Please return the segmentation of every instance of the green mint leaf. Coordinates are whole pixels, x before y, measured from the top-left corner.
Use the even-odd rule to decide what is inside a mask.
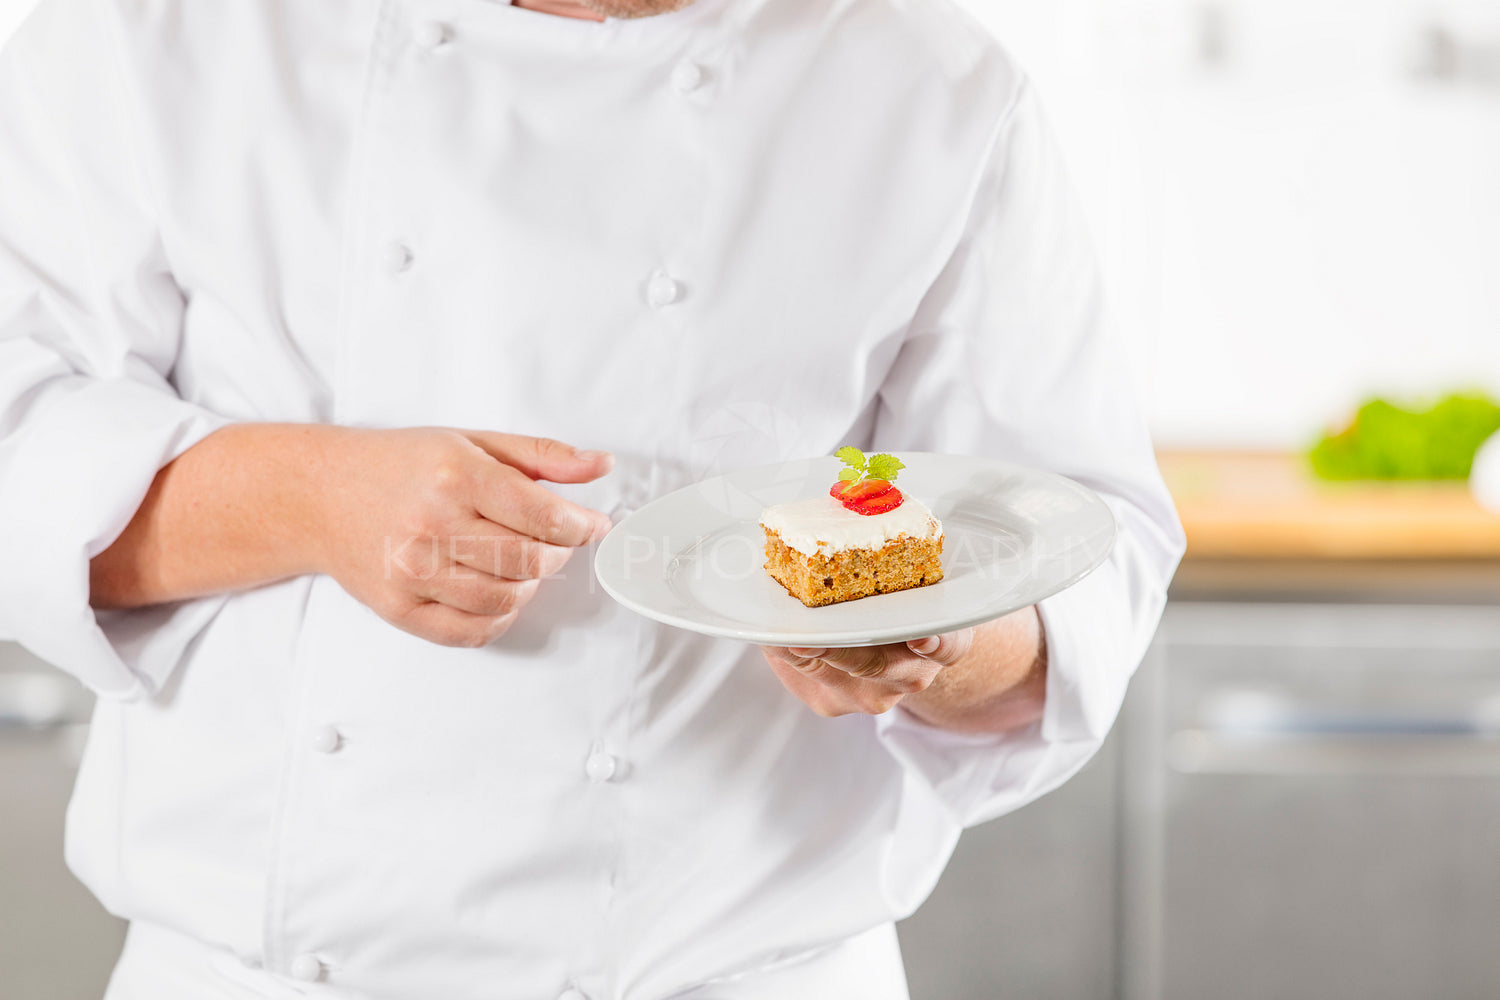
[[[843,463],[863,473],[865,463],[865,457],[862,451],[852,446],[846,446],[839,449],[835,454]]]
[[[904,464],[892,454],[878,454],[868,459],[868,474],[872,478],[888,481],[894,481],[901,469],[905,468]]]
[[[840,471],[838,478],[843,482],[853,482],[861,479],[861,473],[858,469],[847,468]]]

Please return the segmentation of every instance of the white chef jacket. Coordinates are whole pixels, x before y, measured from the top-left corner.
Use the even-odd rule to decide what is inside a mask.
[[[1116,343],[1102,322],[1094,261],[1030,84],[998,46],[946,0],[701,0],[673,15],[598,24],[475,0],[46,0],[0,58],[0,628],[101,695],[67,824],[68,862],[113,913],[223,948],[271,977],[308,973],[350,997],[497,1000],[559,996],[656,1000],[786,962],[906,916],[926,897],[963,827],[1014,809],[1066,781],[1101,744],[1155,625],[1182,543]],[[1119,521],[1113,556],[1084,582],[1040,604],[1051,654],[1045,718],[1010,736],[955,736],[903,713],[823,719],[786,693],[752,647],[653,625],[607,600],[580,553],[503,638],[480,650],[443,648],[398,631],[321,575],[142,611],[93,613],[86,564],[123,529],[159,467],[215,429],[236,421],[312,421],[364,426],[444,425],[537,434],[617,454],[612,475],[557,492],[616,516],[668,491],[730,469],[827,453],[841,445],[988,455],[1059,471],[1100,491]]]

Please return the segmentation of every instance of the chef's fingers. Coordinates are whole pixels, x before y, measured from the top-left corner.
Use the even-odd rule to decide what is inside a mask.
[[[550,577],[561,571],[575,549],[543,542],[477,517],[466,530],[449,538],[446,556],[457,567],[508,580],[526,580]]]
[[[425,601],[414,604],[391,622],[404,630],[436,644],[455,647],[478,648],[488,644],[501,636],[513,625],[519,614],[517,610],[498,616],[476,615],[439,602]]]
[[[901,645],[889,645],[832,649],[796,647],[785,650],[787,660],[800,669],[812,664],[824,664],[830,669],[859,681],[877,682],[903,694],[917,693],[929,687],[941,666],[911,654]]]
[[[797,647],[789,650],[795,655],[808,659],[820,660],[855,677],[866,678],[884,677],[893,672],[899,661],[898,650],[886,645],[842,648],[807,648]]]
[[[808,660],[780,655],[774,650],[767,650],[769,664],[787,689],[806,704],[818,715],[831,718],[854,713],[881,714],[892,709],[906,693],[884,682],[856,678],[821,660]]]
[[[469,439],[497,460],[521,471],[530,478],[562,483],[579,483],[592,481],[610,472],[614,463],[613,455],[605,451],[581,450],[552,439],[482,431],[465,431]]]
[[[535,579],[520,581],[504,580],[488,575],[475,573],[466,577],[443,574],[419,586],[415,592],[417,597],[442,604],[474,616],[499,617],[517,612],[534,597],[541,581]]]
[[[767,650],[766,661],[788,692],[806,704],[817,714],[824,717],[834,717],[857,711],[848,701],[832,689],[794,668],[784,659]]]
[[[483,518],[524,535],[555,545],[578,546],[600,539],[613,527],[606,514],[590,510],[556,495],[513,468],[498,463],[482,471],[476,485],[476,494],[473,498],[474,507]]]

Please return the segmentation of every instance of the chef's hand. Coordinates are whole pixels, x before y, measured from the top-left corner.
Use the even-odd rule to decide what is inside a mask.
[[[942,669],[966,653],[974,641],[972,628],[906,643],[850,648],[762,647],[766,661],[785,687],[822,717],[834,717],[854,713],[883,714],[896,706],[904,697],[927,690]]]
[[[1004,732],[1029,725],[1041,717],[1045,699],[1046,653],[1040,618],[1033,606],[973,628],[903,643],[851,648],[761,647],[766,661],[787,690],[823,717],[832,717],[855,713],[882,714],[899,705],[932,726],[974,733]]]
[[[388,430],[348,429],[335,456],[323,503],[317,568],[337,580],[350,594],[396,627],[441,645],[479,647],[503,635],[534,596],[542,578],[558,573],[577,547],[602,538],[612,526],[607,516],[563,499],[535,482],[582,483],[609,473],[614,461],[608,453],[580,451],[553,440],[496,433],[434,428]]]

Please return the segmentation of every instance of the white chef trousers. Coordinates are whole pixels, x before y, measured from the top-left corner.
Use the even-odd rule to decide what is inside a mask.
[[[131,923],[123,950],[103,1000],[359,1000],[358,995],[328,984],[305,984],[249,967],[228,951],[160,927],[139,921]],[[910,1000],[894,924],[885,924],[827,948],[763,971],[737,976],[661,1000]]]

